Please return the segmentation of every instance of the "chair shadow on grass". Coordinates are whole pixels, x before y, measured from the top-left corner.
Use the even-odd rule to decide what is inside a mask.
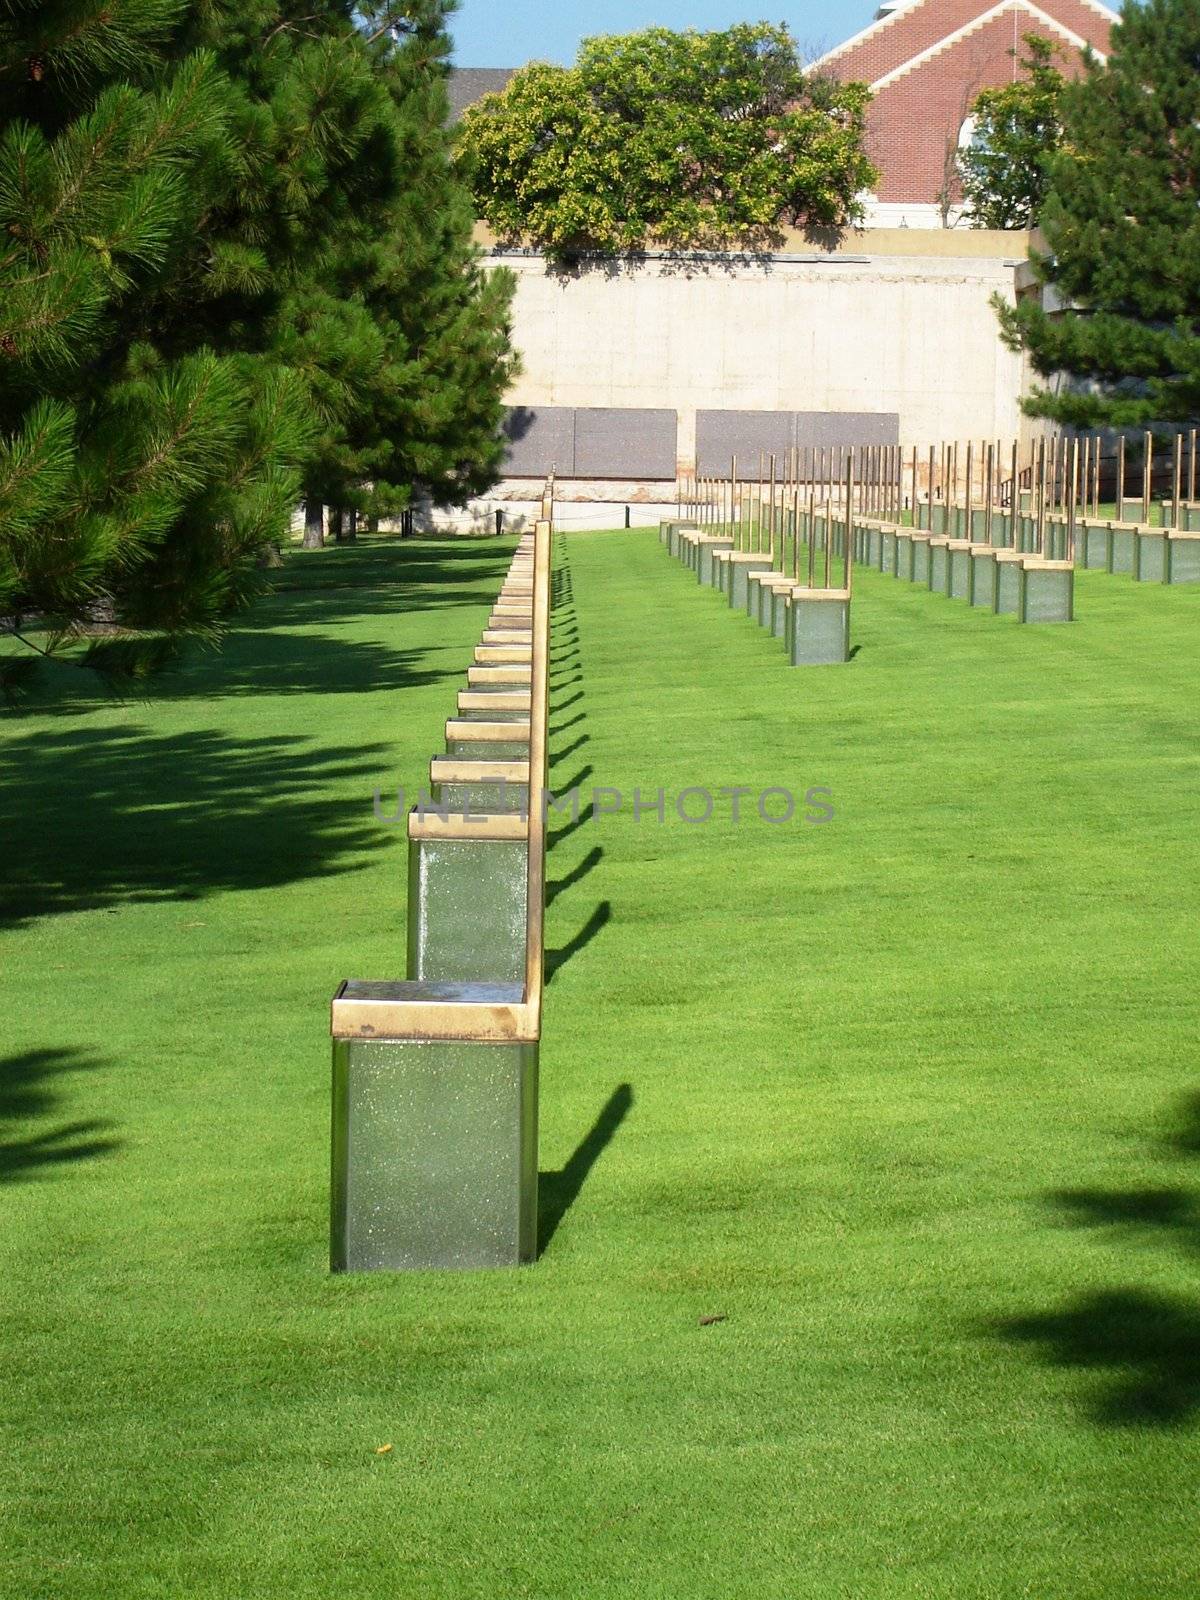
[[[1049,1366],[1083,1369],[1109,1375],[1089,1404],[1089,1420],[1098,1427],[1143,1426],[1180,1429],[1200,1422],[1200,1303],[1159,1291],[1123,1285],[1082,1295],[1064,1309],[1003,1320],[994,1331],[1007,1341],[1033,1346]],[[1053,1193],[1048,1200],[1074,1226],[1103,1228],[1129,1240],[1136,1249],[1148,1243],[1176,1245],[1200,1257],[1200,1189],[1176,1185],[1123,1191],[1071,1190]],[[1181,1107],[1165,1146],[1178,1158],[1200,1155],[1200,1095],[1192,1095]]]
[[[62,1095],[57,1083],[65,1074],[95,1071],[104,1064],[76,1049],[44,1048],[0,1058],[0,1185],[27,1180],[49,1168],[62,1168],[108,1155],[120,1148],[122,1141],[111,1136],[114,1124],[104,1120],[83,1120],[44,1127]]]
[[[545,950],[545,969],[547,986],[551,983],[557,974],[573,957],[593,941],[612,919],[612,905],[608,900],[603,900],[597,904],[587,921],[564,946]]]
[[[582,746],[590,742],[590,735],[581,732],[572,743],[560,749],[556,749],[549,759],[550,768],[556,766],[571,755],[577,753]]]
[[[560,895],[588,876],[602,860],[604,855],[603,847],[593,846],[579,862],[559,879],[548,880],[546,884],[546,901],[547,907]]]
[[[538,1256],[544,1253],[565,1216],[575,1201],[595,1164],[615,1135],[633,1105],[633,1092],[629,1083],[622,1083],[614,1090],[590,1129],[561,1170],[540,1172],[538,1192]]]
[[[565,844],[568,839],[581,828],[594,822],[594,808],[592,804],[580,806],[577,814],[572,816],[571,820],[559,828],[547,833],[547,853],[551,854],[556,849]]]

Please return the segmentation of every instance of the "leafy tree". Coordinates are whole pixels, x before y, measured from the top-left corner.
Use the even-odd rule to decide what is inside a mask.
[[[1089,61],[1083,78],[1063,92],[1064,143],[1049,165],[1050,187],[1040,220],[1049,247],[1032,258],[1037,276],[1068,309],[1047,311],[1037,298],[998,308],[1007,341],[1029,352],[1035,369],[1043,377],[1065,372],[1071,384],[1058,393],[1042,389],[1027,404],[1028,411],[1082,427],[1195,419],[1200,412],[1200,0],[1148,0],[1125,8],[1106,66]]]
[[[481,250],[474,244],[475,209],[471,190],[454,164],[447,91],[450,45],[445,26],[449,0],[406,0],[405,4],[359,10],[382,55],[381,70],[401,130],[402,180],[364,300],[393,360],[362,390],[374,438],[368,491],[359,490],[355,503],[372,515],[389,514],[408,506],[415,488],[440,505],[461,504],[496,481],[504,454],[504,396],[517,366],[510,344],[513,274],[483,269]]]
[[[357,515],[392,514],[424,491],[438,504],[459,504],[494,481],[503,452],[503,397],[512,373],[509,308],[514,281],[509,273],[484,274],[473,238],[474,212],[470,192],[452,165],[446,84],[450,44],[445,28],[448,0],[405,0],[356,8],[358,70],[366,73],[339,133],[346,172],[332,201],[320,203],[320,224],[309,232],[296,267],[285,276],[271,331],[276,350],[306,381],[320,426],[305,472],[306,543],[318,545],[321,502],[330,505],[330,523],[339,540],[353,538]],[[345,63],[321,92],[328,98],[346,93]]]
[[[1048,187],[1048,162],[1061,142],[1061,100],[1067,81],[1053,62],[1059,48],[1049,40],[1033,33],[1023,36],[1027,54],[1018,62],[1025,75],[1005,86],[983,90],[973,104],[974,132],[972,144],[959,153],[958,161],[962,190],[973,228],[1024,229],[1035,225]]]
[[[783,27],[743,24],[722,32],[672,32],[661,28],[585,41],[572,68],[536,63],[517,73],[502,94],[487,96],[463,118],[462,159],[483,216],[504,239],[530,238],[558,260],[587,251],[634,251],[652,241],[671,247],[752,247],[770,243],[786,224],[840,225],[860,215],[858,197],[877,177],[862,147],[867,87],[803,75],[793,39]]]

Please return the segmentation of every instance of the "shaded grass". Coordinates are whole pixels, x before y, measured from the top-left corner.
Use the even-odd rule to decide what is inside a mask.
[[[853,665],[789,671],[780,647],[669,561],[653,533],[569,535],[556,596],[555,781],[673,794],[688,786],[830,787],[836,814],[828,825],[688,824],[631,813],[554,824],[547,942],[556,953],[542,1056],[543,1259],[520,1274],[327,1277],[327,998],[339,978],[393,976],[403,967],[403,837],[372,822],[371,789],[421,780],[508,547],[387,544],[292,558],[285,589],[204,673],[145,708],[55,705],[4,728],[6,861],[14,886],[3,935],[8,1028],[0,1091],[5,1360],[0,1591],[27,1596],[630,1596],[1194,1596],[1194,1477],[1200,1461],[1200,1223],[1195,694],[1197,593],[1079,574],[1077,625],[1026,629],[871,573],[856,574]]]

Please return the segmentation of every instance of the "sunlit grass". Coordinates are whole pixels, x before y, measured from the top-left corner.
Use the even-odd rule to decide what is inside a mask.
[[[856,573],[852,664],[789,670],[780,647],[669,559],[653,532],[569,535],[556,635],[553,786],[620,790],[616,814],[555,826],[547,939],[558,957],[542,1047],[542,1165],[553,1233],[537,1266],[509,1274],[327,1276],[328,998],[340,978],[402,975],[405,877],[403,834],[373,820],[372,789],[422,781],[511,546],[388,541],[290,558],[283,590],[216,656],[145,705],[97,705],[59,678],[41,707],[0,726],[6,879],[0,1153],[4,1317],[2,1594],[41,1597],[629,1597],[1194,1597],[1196,1472],[1200,1464],[1200,1129],[1196,684],[1198,591],[1079,573],[1075,625],[1026,628],[870,572]],[[830,788],[831,823],[762,823],[754,796]],[[748,788],[740,824],[723,798],[710,825],[684,824],[671,804],[683,788]]]

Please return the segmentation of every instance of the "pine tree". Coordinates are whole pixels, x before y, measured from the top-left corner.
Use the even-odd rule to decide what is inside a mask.
[[[508,272],[485,272],[473,241],[474,207],[469,187],[455,166],[446,86],[450,45],[445,26],[449,0],[406,0],[358,7],[357,14],[374,69],[391,102],[399,181],[390,197],[383,196],[384,226],[368,254],[347,230],[336,236],[343,253],[367,268],[361,299],[377,341],[372,357],[347,378],[345,392],[358,402],[319,468],[326,495],[375,517],[402,511],[422,492],[438,505],[460,505],[495,482],[503,456],[503,399],[516,366],[510,346],[510,307],[515,281]]]
[[[208,51],[171,52],[183,9],[177,0],[131,0],[119,6],[90,0],[16,0],[0,22],[0,541],[0,614],[38,618],[46,653],[102,624],[126,637],[93,642],[86,659],[111,671],[142,672],[163,658],[165,644],[184,633],[214,638],[225,616],[261,585],[258,553],[287,527],[306,441],[303,404],[286,369],[238,348],[223,353],[202,340],[156,339],[156,315],[181,287],[219,292],[221,273],[236,274],[236,263],[203,260],[204,219],[237,189],[240,164],[237,94]],[[25,674],[24,664],[8,658],[0,688]]]
[[[357,513],[406,504],[415,478],[452,502],[489,482],[499,458],[500,404],[509,371],[506,282],[483,277],[470,238],[470,203],[451,171],[446,121],[444,0],[409,0],[384,20],[334,0],[12,0],[0,19],[0,510],[0,617],[37,617],[50,652],[102,624],[122,637],[93,644],[85,659],[112,670],[149,671],[180,636],[216,638],[231,612],[258,593],[304,488],[308,543],[318,541],[323,499],[339,537],[352,537]],[[4,658],[9,683],[21,669]]]
[[[1200,417],[1200,0],[1149,0],[1125,8],[1106,66],[1091,60],[1082,79],[1063,93],[1064,146],[1050,164],[1050,187],[1041,220],[1049,248],[1033,257],[1037,275],[1068,308],[1052,313],[1033,300],[998,308],[1005,336],[1014,347],[1027,349],[1040,376],[1067,373],[1071,384],[1058,393],[1041,389],[1026,406],[1031,412],[1083,428],[1188,420]]]

